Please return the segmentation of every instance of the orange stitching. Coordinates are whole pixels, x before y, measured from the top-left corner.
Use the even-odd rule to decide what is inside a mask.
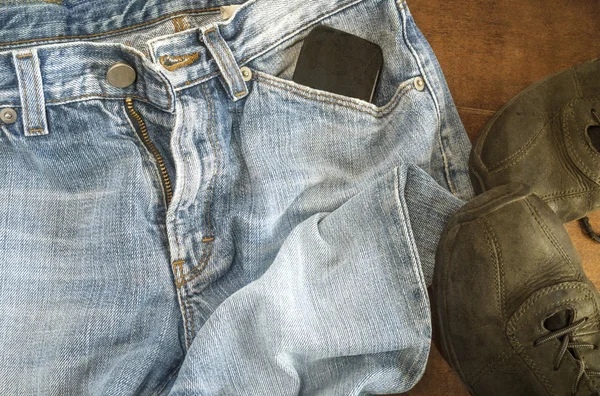
[[[20,59],[30,57],[34,56],[33,55],[32,53],[28,53],[24,54],[19,54],[15,56]]]
[[[212,224],[210,216],[210,209],[212,202],[214,187],[214,182],[220,166],[220,158],[221,154],[219,145],[213,141],[213,132],[214,128],[213,124],[214,120],[213,107],[214,106],[212,100],[208,94],[205,86],[201,87],[204,97],[208,100],[206,101],[209,120],[208,126],[209,128],[209,140],[215,154],[216,162],[216,168],[209,183],[209,193],[208,198],[205,202],[204,217],[207,228],[212,229]],[[200,275],[207,264],[211,255],[214,237],[205,237],[202,241],[208,244],[204,246],[203,252],[198,265],[191,269],[183,278],[181,284],[185,284]]]
[[[409,91],[413,87],[413,83],[407,82],[401,83],[398,87],[395,93],[388,103],[382,107],[372,109],[356,104],[349,100],[345,101],[344,99],[331,97],[324,93],[311,92],[301,87],[293,87],[287,86],[285,82],[276,81],[263,74],[254,73],[253,79],[266,84],[289,92],[309,100],[314,100],[328,104],[337,105],[371,115],[377,118],[384,117],[394,110],[395,107],[404,95],[405,91]],[[325,101],[325,98],[330,99]]]
[[[104,36],[128,31],[163,21],[174,16],[192,14],[198,14],[214,12],[220,12],[220,7],[212,7],[212,8],[189,10],[177,12],[170,14],[168,14],[153,20],[127,27],[105,32],[86,35],[70,36],[60,36],[40,38],[9,42],[0,43],[0,47],[42,41],[61,40],[80,39],[100,37]]]
[[[205,237],[202,239],[202,243],[203,242],[205,243],[214,241],[216,239],[213,237]]]
[[[160,56],[159,60],[162,66],[169,71],[173,71],[185,66],[189,65],[193,63],[197,60],[199,56],[198,52],[186,55],[170,56],[172,55],[164,55]],[[170,61],[176,62],[169,65],[165,62]]]
[[[184,30],[181,24],[181,17],[177,17],[173,19],[172,22],[174,26],[175,32],[179,32],[183,30]]]
[[[212,253],[213,244],[211,242],[206,249],[205,247],[203,254],[200,259],[198,265],[190,270],[185,276],[182,282],[184,285],[201,275],[203,271],[206,267]]]

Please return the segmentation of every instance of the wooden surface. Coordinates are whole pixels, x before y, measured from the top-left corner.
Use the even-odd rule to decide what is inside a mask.
[[[475,138],[489,118],[503,105],[526,87],[545,76],[600,56],[600,0],[496,0],[492,1],[472,0],[408,0],[408,4],[417,24],[432,46],[441,65],[463,122],[471,139]],[[406,396],[467,396],[467,391],[434,347],[423,379]],[[600,246],[583,235],[577,223],[569,223],[567,229],[582,259],[587,274],[596,285],[600,287]],[[600,211],[590,215],[592,223],[600,227]]]

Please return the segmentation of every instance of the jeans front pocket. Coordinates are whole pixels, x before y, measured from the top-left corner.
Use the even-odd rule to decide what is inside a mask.
[[[264,84],[268,85],[273,89],[278,89],[286,92],[290,95],[295,95],[300,101],[305,100],[309,102],[319,102],[325,106],[330,105],[339,107],[343,110],[348,111],[359,111],[377,118],[383,117],[393,111],[395,107],[410,90],[420,86],[422,79],[420,76],[401,82],[397,87],[392,97],[384,104],[380,106],[363,100],[346,96],[313,88],[299,84],[293,81],[270,75],[266,73],[258,71],[253,71],[253,78],[260,84]]]

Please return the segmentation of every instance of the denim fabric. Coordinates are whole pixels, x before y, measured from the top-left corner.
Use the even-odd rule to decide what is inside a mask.
[[[432,336],[427,288],[432,278],[435,248],[446,219],[472,194],[467,171],[468,142],[438,64],[404,2],[389,0],[250,0],[224,21],[218,0],[114,0],[106,3],[88,0],[0,1],[0,107],[17,111],[17,122],[0,124],[0,394],[39,395],[356,395],[402,392],[411,388],[423,373]],[[319,23],[374,41],[383,48],[384,64],[373,104],[306,87],[290,81],[304,37]],[[107,71],[118,61],[132,66],[138,74],[133,85],[116,89],[107,79]]]

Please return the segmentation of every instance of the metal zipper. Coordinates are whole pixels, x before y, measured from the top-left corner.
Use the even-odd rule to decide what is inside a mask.
[[[163,188],[165,193],[167,206],[169,206],[173,195],[171,179],[170,179],[164,160],[162,156],[150,138],[144,121],[134,108],[133,101],[131,98],[126,98],[125,100],[128,113],[137,125],[136,131],[146,147],[154,157],[158,165],[161,176]]]

